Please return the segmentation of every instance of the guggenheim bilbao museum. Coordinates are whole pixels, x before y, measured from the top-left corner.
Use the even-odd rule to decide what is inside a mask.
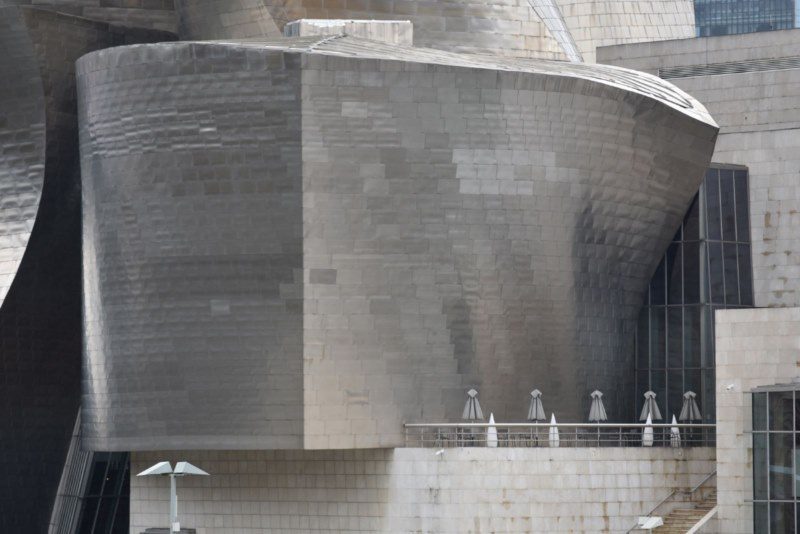
[[[696,38],[694,5],[686,1],[521,0],[428,2],[392,0],[180,0],[144,2],[0,2],[0,373],[0,531],[12,533],[221,532],[625,532],[681,488],[701,487],[716,468],[712,423],[661,428],[680,407],[662,415],[651,404],[661,391],[653,378],[637,379],[637,323],[669,249],[684,241],[691,208],[711,197],[709,166],[717,182],[746,176],[746,161],[711,162],[720,128],[704,105],[649,65],[638,70],[594,63],[601,46],[622,65],[630,43]],[[169,511],[169,489],[163,478],[135,476],[157,461],[190,461],[212,475],[180,479],[180,525]],[[439,424],[434,440],[409,445],[409,424]],[[491,411],[493,424],[530,421],[525,440],[512,439],[513,427],[486,427]],[[592,402],[594,446],[573,425],[585,423]],[[614,444],[600,437],[606,421],[619,422]],[[535,410],[531,390],[546,401],[547,417]],[[750,241],[748,214],[735,241]],[[752,533],[753,515],[733,523]],[[714,406],[713,382],[700,404]],[[713,423],[714,413],[680,420]],[[661,396],[685,393],[680,383]],[[746,472],[736,483],[753,484]]]

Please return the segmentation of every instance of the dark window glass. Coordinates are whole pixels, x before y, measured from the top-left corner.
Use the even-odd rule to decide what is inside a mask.
[[[753,470],[754,476],[753,484],[754,500],[768,500],[768,482],[767,457],[768,435],[765,431],[764,433],[753,433]]]
[[[768,503],[764,502],[754,503],[754,534],[768,534],[769,518]]]
[[[795,534],[795,530],[794,503],[780,503],[770,502],[770,534]]]
[[[733,170],[723,169],[720,172],[721,214],[722,232],[722,239],[726,241],[736,241],[735,222],[735,204],[734,193]]]
[[[667,344],[668,355],[667,366],[670,368],[681,368],[683,365],[683,307],[667,307],[667,314],[668,346]]]
[[[747,171],[736,171],[734,174],[736,202],[736,212],[737,240],[740,242],[750,242],[749,217],[749,195],[747,177]]]
[[[787,392],[772,392],[768,395],[769,409],[769,429],[773,431],[793,431],[793,409],[794,399],[792,390]]]
[[[710,173],[705,181],[706,205],[707,238],[714,240],[721,240],[721,227],[720,216],[719,193],[719,185],[715,170],[711,170]]]
[[[696,400],[704,422],[710,422],[714,420],[715,414],[715,395],[716,385],[714,368],[711,368],[702,370],[703,386],[702,392],[699,393]]]
[[[709,296],[710,302],[724,304],[724,287],[723,264],[722,243],[714,242],[707,242],[708,255],[709,277]]]
[[[128,534],[129,522],[129,497],[125,495],[119,498],[113,526],[110,534]]]
[[[766,393],[754,393],[752,399],[752,408],[753,412],[752,425],[754,431],[762,431],[767,430],[767,404]]]
[[[105,478],[108,465],[108,453],[103,453],[101,452],[96,454],[95,460],[93,464],[88,487],[88,495],[101,495],[103,485]]]
[[[702,382],[702,377],[700,369],[687,369],[684,371],[685,389],[688,391],[694,391],[697,395],[696,400],[701,411],[701,413],[704,409]]]
[[[701,367],[701,314],[702,308],[699,306],[688,306],[684,308],[684,363],[685,367]]]
[[[741,305],[753,306],[752,270],[751,265],[751,250],[750,245],[738,245],[739,279],[740,285]]]
[[[634,415],[637,422],[639,417],[643,408],[644,398],[643,396],[644,392],[651,389],[650,380],[650,372],[647,370],[637,372],[637,392],[639,392],[636,399],[636,409]]]
[[[701,333],[702,337],[701,366],[707,368],[714,368],[714,341],[713,318],[713,314],[716,307],[702,306],[702,315],[701,319],[702,323],[702,329]]]
[[[78,532],[80,534],[91,534],[93,527],[99,501],[99,497],[88,497],[83,500],[83,507]]]
[[[665,307],[652,307],[650,313],[650,347],[651,369],[664,369],[666,364],[665,357],[666,342],[665,321]]]
[[[639,316],[638,322],[636,344],[637,360],[637,369],[647,369],[649,366],[649,316],[648,309],[646,306]]]
[[[793,443],[794,441],[792,433],[785,433],[769,432],[769,496],[770,500],[774,500],[793,499]]]
[[[101,497],[95,526],[95,534],[105,533],[109,532],[113,526],[114,516],[116,509],[117,497]]]
[[[684,389],[683,386],[683,372],[681,368],[669,370],[667,375],[668,381],[667,387],[668,393],[665,406],[666,413],[662,414],[665,418],[665,421],[670,421],[673,414],[679,417],[682,405]]]
[[[696,195],[684,219],[683,228],[683,241],[695,241],[700,238],[699,211],[699,201]]]
[[[681,245],[680,243],[672,243],[667,250],[666,262],[667,274],[667,294],[668,304],[682,304],[683,297],[682,296],[683,290],[682,277],[683,279],[682,268],[682,262],[683,264]]]
[[[651,374],[651,390],[656,393],[656,402],[663,418],[665,415],[665,400],[667,396],[666,393],[666,370],[654,370]]]
[[[725,243],[723,246],[724,257],[725,295],[725,301],[727,305],[740,305],[739,294],[737,252],[737,245],[733,243]]]
[[[697,242],[683,243],[684,265],[684,303],[689,304],[700,303],[700,284],[701,266],[700,251],[701,243]]]
[[[665,304],[665,260],[662,259],[657,268],[651,280],[650,289],[650,305],[661,305]]]

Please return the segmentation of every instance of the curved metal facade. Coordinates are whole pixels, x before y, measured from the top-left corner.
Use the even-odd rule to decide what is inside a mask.
[[[74,69],[74,62],[81,54],[107,46],[166,37],[162,32],[126,32],[123,28],[31,8],[0,7],[0,167],[0,365],[3,369],[0,402],[0,532],[38,533],[46,530],[80,400],[81,314],[80,190]]]
[[[197,40],[212,39],[233,39],[281,36],[285,23],[298,19],[381,19],[410,20],[414,26],[415,45],[451,51],[493,54],[512,57],[580,60],[582,55],[588,62],[594,62],[595,47],[603,45],[694,37],[695,30],[693,0],[659,0],[647,2],[636,0],[512,0],[501,2],[489,2],[485,0],[455,0],[447,2],[431,2],[407,0],[321,2],[317,0],[175,0],[181,39]]]
[[[632,328],[648,281],[700,183],[718,130],[701,105],[673,86],[649,75],[608,67],[485,58],[366,42],[348,38],[297,38],[273,43],[187,43],[122,47],[86,55],[78,63],[83,180],[85,293],[84,430],[88,446],[99,450],[380,447],[402,444],[402,421],[459,417],[466,387],[477,386],[485,410],[504,420],[524,418],[530,389],[537,386],[561,421],[583,420],[592,389],[605,390],[610,418],[621,419],[630,390]]]

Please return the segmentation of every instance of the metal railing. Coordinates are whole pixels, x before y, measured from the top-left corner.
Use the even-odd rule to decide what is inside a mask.
[[[465,447],[637,447],[645,446],[684,448],[682,447],[715,446],[715,424],[650,424],[580,423],[558,423],[554,425],[547,423],[496,423],[492,425],[485,423],[406,423],[405,428],[405,446],[410,447],[430,447],[434,448]],[[647,446],[650,437],[644,435],[648,426],[652,431],[652,444]],[[677,437],[670,431],[676,427],[679,433]],[[558,432],[557,439],[552,430],[555,426]]]

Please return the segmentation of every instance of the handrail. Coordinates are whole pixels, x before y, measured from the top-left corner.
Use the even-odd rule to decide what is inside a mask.
[[[577,428],[668,428],[676,427],[681,428],[716,428],[716,424],[679,423],[675,424],[667,423],[632,423],[628,424],[620,423],[557,423],[553,424],[549,423],[495,423],[404,423],[404,428],[487,428],[491,427],[500,428],[548,428],[552,427]]]
[[[717,474],[716,468],[704,477],[699,483],[689,490],[677,489],[674,490],[654,506],[645,514],[641,517],[649,517],[662,505],[667,502],[677,494],[680,493],[692,495],[709,480]],[[629,529],[625,534],[628,534],[638,528],[638,521],[637,524]]]
[[[689,491],[690,494],[692,494],[696,491],[702,486],[709,480],[713,477],[716,476],[717,472],[718,471],[714,470],[703,478],[699,483],[690,490]]]

